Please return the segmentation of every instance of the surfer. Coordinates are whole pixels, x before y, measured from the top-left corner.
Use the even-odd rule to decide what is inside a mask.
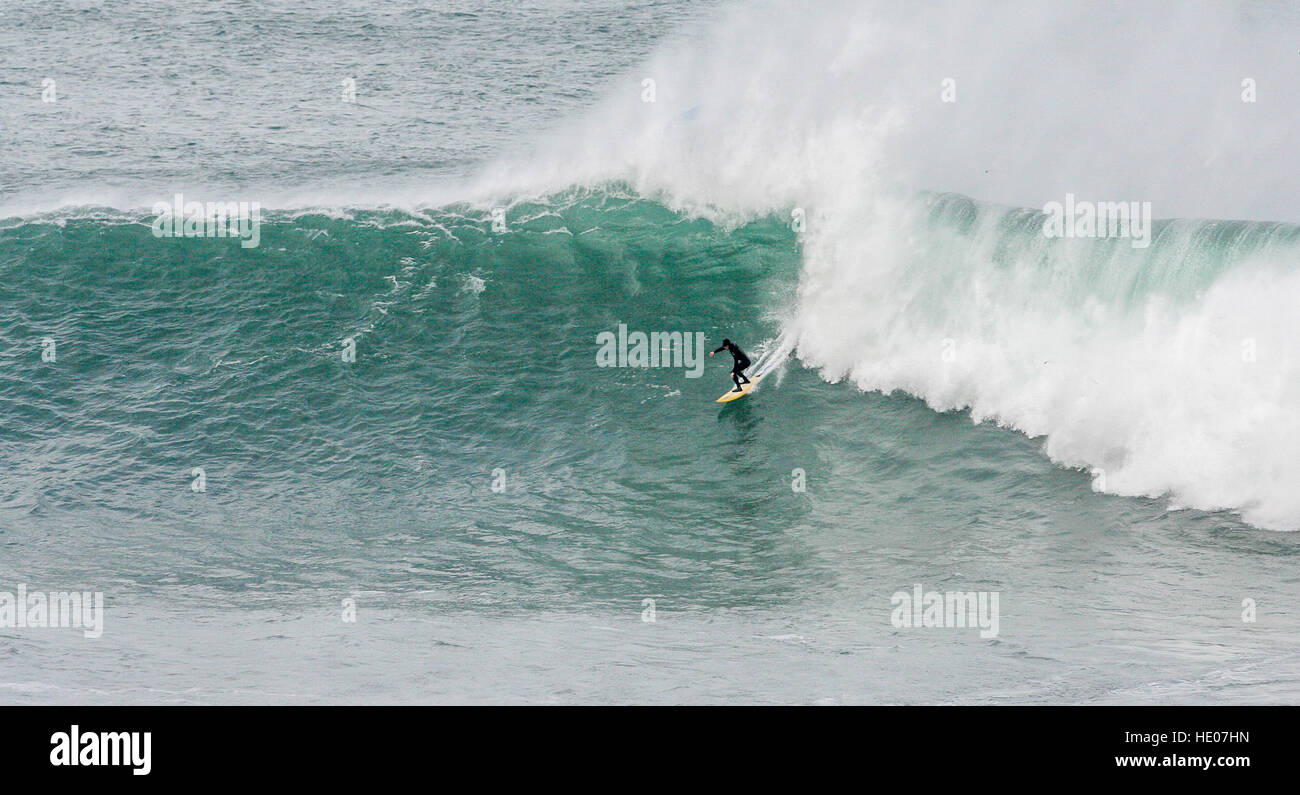
[[[741,386],[743,378],[743,383],[750,383],[750,379],[742,372],[751,365],[750,360],[742,350],[728,339],[724,339],[721,346],[713,351],[708,355],[712,356],[717,353],[726,350],[730,352],[734,359],[734,365],[731,374],[733,381],[736,385],[734,392],[739,392],[743,391]]]

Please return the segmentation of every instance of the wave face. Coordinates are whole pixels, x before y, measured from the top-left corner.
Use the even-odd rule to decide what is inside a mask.
[[[1298,322],[1289,305],[1300,228],[1245,222],[1157,222],[1150,247],[1044,239],[1041,214],[983,204],[952,194],[923,194],[856,225],[852,239],[873,253],[869,269],[856,258],[813,257],[782,214],[730,227],[682,214],[613,185],[514,204],[501,215],[465,204],[433,212],[271,213],[256,249],[230,239],[155,239],[144,216],[119,213],[22,223],[1,230],[5,408],[5,513],[32,533],[54,521],[98,527],[207,524],[212,502],[238,528],[283,525],[286,514],[364,537],[394,532],[435,505],[438,524],[481,528],[539,521],[552,528],[599,527],[642,527],[649,518],[637,493],[671,494],[679,482],[696,485],[650,514],[664,524],[652,545],[698,526],[697,517],[737,509],[736,520],[785,527],[804,516],[800,504],[767,506],[759,519],[727,504],[726,494],[770,493],[774,475],[830,458],[841,471],[874,483],[893,469],[888,456],[857,453],[864,411],[836,399],[808,432],[807,412],[843,390],[783,374],[781,359],[791,349],[827,382],[850,380],[862,390],[917,395],[938,412],[957,410],[1040,437],[1050,459],[1090,474],[1060,478],[1055,499],[1074,499],[1080,482],[1113,494],[1171,498],[1175,506],[1238,511],[1251,523],[1279,530],[1296,527],[1297,361],[1287,353]],[[714,435],[718,426],[697,410],[725,383],[717,359],[702,371],[599,367],[599,337],[623,324],[630,330],[700,332],[711,350],[726,335],[743,341],[775,375],[766,398],[782,430],[764,432],[774,446],[737,472],[682,460],[681,434]],[[487,500],[488,474],[498,469],[528,485],[518,503]],[[184,498],[192,467],[203,467],[215,497],[201,509]],[[716,419],[743,447],[755,432],[749,408]],[[883,419],[887,437],[907,438],[918,418],[910,409]],[[387,503],[358,525],[347,493]],[[966,478],[963,455],[930,474]],[[915,442],[926,459],[945,448],[923,434]],[[46,339],[56,342],[55,362],[40,359]],[[500,562],[489,555],[476,565],[484,577]],[[984,453],[994,460],[1009,453],[997,444]]]
[[[706,378],[691,378],[686,367],[643,370],[598,367],[599,334],[619,329],[703,333],[712,349],[727,335],[755,343],[767,335],[762,309],[797,279],[797,246],[785,224],[769,220],[725,230],[620,193],[579,191],[541,203],[517,203],[501,219],[463,204],[434,213],[273,214],[262,224],[260,246],[246,249],[230,238],[155,239],[145,217],[119,213],[19,224],[1,230],[0,393],[6,418],[0,453],[6,472],[0,497],[8,532],[33,545],[22,554],[38,555],[49,527],[79,528],[84,541],[61,557],[64,566],[89,573],[100,566],[147,579],[158,566],[177,566],[199,581],[221,587],[213,570],[250,568],[261,576],[309,584],[310,573],[280,566],[298,543],[332,556],[341,538],[426,540],[426,573],[446,582],[448,603],[479,600],[485,581],[530,591],[532,598],[589,604],[636,593],[692,592],[708,601],[789,586],[689,571],[623,569],[628,556],[669,556],[697,548],[698,517],[743,516],[730,493],[760,491],[773,473],[761,467],[739,476],[680,450],[681,433],[703,438],[719,433],[715,413],[698,411],[724,389],[726,366],[713,358]],[[396,549],[378,551],[353,578],[410,586]],[[589,583],[570,555],[607,559],[620,575]],[[804,511],[798,503],[763,512],[757,527],[784,527]],[[816,457],[793,426],[781,436]],[[206,491],[196,500],[194,468],[202,468]],[[53,361],[42,359],[46,339],[55,343]],[[700,494],[678,493],[684,483],[698,483]],[[504,492],[491,488],[500,469]]]

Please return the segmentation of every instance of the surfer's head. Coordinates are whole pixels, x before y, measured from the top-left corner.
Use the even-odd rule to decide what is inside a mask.
[[[725,338],[722,342],[722,345],[727,348],[730,348],[732,344],[730,340]]]

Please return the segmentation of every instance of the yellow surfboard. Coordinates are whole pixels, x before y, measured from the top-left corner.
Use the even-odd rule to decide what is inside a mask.
[[[742,385],[742,391],[738,392],[731,390],[720,397],[714,402],[721,403],[726,403],[743,397],[749,394],[762,378],[756,377],[750,380],[750,382]]]

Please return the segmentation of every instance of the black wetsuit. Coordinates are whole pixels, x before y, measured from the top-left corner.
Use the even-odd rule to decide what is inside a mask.
[[[751,361],[743,351],[734,343],[726,343],[713,351],[716,353],[727,349],[733,355],[734,361],[733,369],[731,374],[738,391],[742,383],[749,383],[750,379],[742,372],[751,365]]]

